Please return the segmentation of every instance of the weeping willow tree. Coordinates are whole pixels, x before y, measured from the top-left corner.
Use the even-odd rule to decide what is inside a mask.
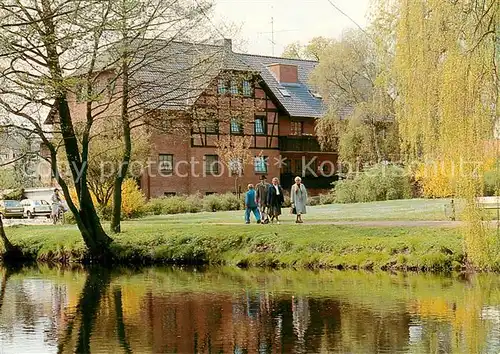
[[[393,66],[398,95],[396,113],[402,145],[402,152],[409,162],[417,161],[427,167],[425,174],[428,180],[432,180],[435,166],[440,166],[440,179],[443,173],[447,176],[445,186],[452,191],[452,195],[462,198],[466,201],[465,217],[468,225],[464,244],[468,258],[475,266],[486,267],[497,262],[499,254],[494,237],[490,239],[475,200],[483,191],[482,175],[494,137],[494,128],[499,116],[499,104],[500,0],[380,0],[386,3],[386,8],[398,9],[398,22],[395,33],[395,56]]]

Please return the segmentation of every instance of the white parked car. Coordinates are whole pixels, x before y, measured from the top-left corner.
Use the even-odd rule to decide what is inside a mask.
[[[31,219],[36,216],[43,216],[49,218],[51,215],[51,210],[52,210],[51,206],[47,201],[43,200],[36,200],[26,199],[21,201],[21,205],[23,206],[24,210],[24,216]]]

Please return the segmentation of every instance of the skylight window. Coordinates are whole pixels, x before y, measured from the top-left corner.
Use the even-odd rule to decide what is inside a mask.
[[[314,98],[321,99],[323,98],[321,94],[319,92],[311,90],[309,90],[310,93]]]
[[[278,89],[283,96],[286,97],[291,97],[291,96],[288,90],[282,87],[279,87]]]

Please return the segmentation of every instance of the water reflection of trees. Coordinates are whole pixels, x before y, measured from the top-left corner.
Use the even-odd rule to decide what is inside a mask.
[[[48,342],[57,341],[59,353],[80,352],[149,352],[160,353],[221,352],[225,353],[318,352],[375,352],[379,351],[448,352],[466,352],[497,348],[488,343],[496,340],[490,326],[480,316],[497,316],[495,304],[500,304],[500,285],[497,279],[483,276],[465,281],[434,279],[419,276],[399,277],[380,275],[373,279],[368,276],[364,291],[360,291],[361,278],[357,278],[360,274],[343,275],[325,287],[325,283],[308,289],[288,283],[286,292],[276,290],[276,273],[260,278],[252,284],[243,272],[242,279],[230,274],[228,283],[224,274],[187,273],[178,271],[148,270],[141,273],[92,269],[83,281],[76,283],[70,278],[47,277],[53,280],[50,297],[46,295],[41,302],[24,278],[2,273],[0,291],[0,329],[19,324],[34,328],[45,317],[44,334]],[[73,306],[68,299],[74,292],[73,288],[82,289]],[[6,309],[13,316],[11,321],[1,313]],[[489,303],[488,312],[483,309]],[[317,289],[327,289],[324,293]]]

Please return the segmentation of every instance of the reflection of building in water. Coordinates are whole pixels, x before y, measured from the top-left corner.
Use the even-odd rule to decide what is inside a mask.
[[[292,311],[293,323],[294,331],[298,338],[300,343],[304,343],[305,334],[309,325],[310,321],[309,299],[302,297],[292,297]]]
[[[492,353],[500,353],[500,330],[499,326],[500,322],[500,306],[483,306],[481,312],[481,319],[492,323],[491,330],[488,331],[486,335],[487,338],[485,342],[488,343],[485,348],[485,352]]]

